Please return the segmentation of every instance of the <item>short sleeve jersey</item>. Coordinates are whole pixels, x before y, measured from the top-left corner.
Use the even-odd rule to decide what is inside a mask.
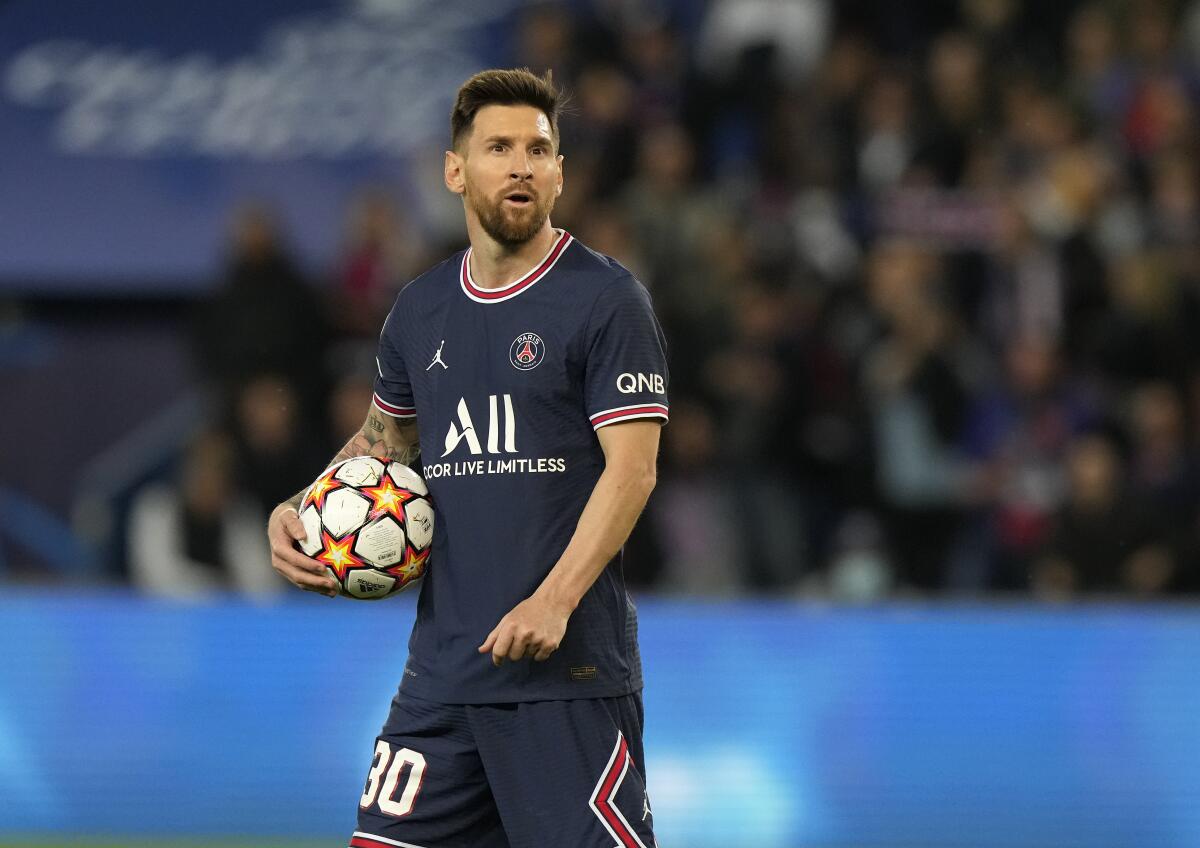
[[[665,341],[645,288],[616,261],[591,251],[564,232],[557,232],[552,249],[530,273],[503,288],[481,289],[472,280],[469,249],[430,270],[403,288],[381,332],[374,403],[381,411],[400,418],[417,417],[423,469],[437,513],[429,572],[423,581],[401,689],[412,695],[446,703],[491,703],[622,695],[642,688],[635,610],[625,591],[619,554],[606,566],[570,618],[560,647],[545,663],[528,660],[496,666],[477,649],[501,618],[539,586],[565,549],[605,464],[597,430],[641,418],[666,423],[668,411]]]

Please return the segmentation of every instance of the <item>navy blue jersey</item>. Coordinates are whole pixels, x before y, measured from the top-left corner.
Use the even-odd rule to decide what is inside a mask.
[[[644,287],[620,264],[583,246],[564,231],[548,254],[527,276],[499,289],[480,289],[471,278],[468,249],[425,273],[402,289],[380,335],[375,404],[384,412],[401,418],[416,416],[420,434],[421,463],[437,512],[430,570],[422,587],[401,688],[410,695],[447,703],[487,703],[618,696],[642,688],[634,609],[625,592],[619,556],[609,563],[572,614],[559,649],[545,663],[526,660],[497,667],[476,649],[505,614],[535,591],[564,551],[605,463],[596,429],[634,419],[668,419],[665,342]]]

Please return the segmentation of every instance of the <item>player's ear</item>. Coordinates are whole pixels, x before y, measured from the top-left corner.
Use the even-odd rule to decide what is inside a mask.
[[[465,186],[462,157],[452,150],[447,150],[445,154],[444,169],[444,181],[448,190],[461,196],[465,191]]]
[[[560,196],[563,190],[563,183],[564,175],[563,168],[564,158],[562,154],[560,154],[556,157],[557,167],[556,196]]]

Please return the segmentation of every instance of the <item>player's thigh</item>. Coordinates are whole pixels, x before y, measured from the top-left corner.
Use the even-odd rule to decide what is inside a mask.
[[[392,703],[390,714],[375,744],[358,811],[358,825],[350,843],[353,848],[509,848],[472,733],[461,706],[437,704],[398,694]]]
[[[541,848],[548,845],[569,845],[575,848],[654,848],[653,818],[644,778],[640,694],[621,697],[467,707],[469,717],[508,839],[514,848]]]

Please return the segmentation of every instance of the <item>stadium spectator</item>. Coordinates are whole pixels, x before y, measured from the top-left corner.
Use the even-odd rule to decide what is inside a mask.
[[[374,371],[373,351],[368,348],[366,360],[370,366],[345,368],[333,380],[328,402],[326,436],[326,445],[335,444],[341,434],[352,432],[355,426],[361,426],[361,410],[371,403]]]
[[[617,205],[629,223],[638,255],[642,257],[647,270],[647,287],[653,292],[656,308],[670,336],[674,385],[696,385],[697,374],[691,370],[698,365],[727,326],[729,308],[727,278],[721,273],[723,269],[713,258],[713,245],[725,246],[723,211],[717,198],[695,184],[696,145],[681,125],[672,123],[646,129],[640,134],[636,175],[623,191]],[[735,273],[742,274],[747,269],[737,266]]]
[[[888,537],[895,555],[902,584],[927,590],[943,587],[948,550],[958,531],[966,492],[968,469],[957,449],[964,429],[969,403],[966,383],[959,369],[963,358],[956,350],[952,317],[940,302],[934,289],[937,266],[932,257],[908,243],[883,243],[871,257],[868,283],[872,305],[885,332],[867,354],[863,370],[863,387],[872,416],[877,458],[879,492],[887,514]]]
[[[1154,382],[1141,385],[1133,392],[1130,407],[1132,452],[1131,461],[1131,497],[1148,508],[1161,520],[1169,535],[1170,544],[1179,566],[1178,588],[1195,591],[1196,587],[1197,558],[1200,553],[1200,460],[1193,445],[1189,442],[1183,400],[1178,389],[1166,382]]]
[[[231,403],[245,384],[262,371],[281,375],[294,385],[307,387],[306,408],[313,409],[323,362],[330,335],[325,311],[286,251],[273,215],[263,206],[251,204],[240,210],[234,218],[231,248],[223,281],[211,297],[198,306],[195,327],[195,349],[201,373],[216,386],[226,404]],[[287,320],[280,320],[279,311],[286,303]]]
[[[1132,85],[1132,73],[1128,63],[1120,53],[1120,39],[1115,21],[1107,5],[1097,3],[1085,4],[1075,13],[1070,23],[1065,46],[1067,60],[1066,75],[1066,89],[1071,96],[1093,115],[1103,121],[1113,121],[1123,110],[1131,95]]]
[[[395,205],[387,195],[379,191],[370,191],[357,198],[351,206],[343,250],[334,290],[333,312],[338,328],[344,335],[355,338],[374,338],[399,289],[416,271],[422,262],[417,245]]]
[[[279,375],[263,374],[248,380],[240,389],[235,399],[233,436],[237,466],[237,483],[241,489],[251,496],[263,515],[267,515],[280,499],[294,494],[312,482],[312,467],[323,467],[327,456],[320,438],[305,422],[313,419],[306,417],[292,383]]]
[[[580,74],[574,97],[579,116],[569,116],[564,128],[572,147],[572,160],[576,163],[584,163],[584,183],[573,182],[573,191],[562,198],[571,212],[593,200],[608,200],[630,179],[635,167],[637,146],[637,126],[633,115],[634,85],[628,74],[619,65],[606,63],[586,66]]]
[[[976,534],[987,561],[979,567],[995,588],[1024,589],[1029,559],[1044,545],[1053,515],[1065,497],[1064,466],[1070,442],[1098,420],[1090,398],[1073,383],[1054,344],[1042,337],[1013,338],[1005,351],[1005,382],[988,390],[975,400],[963,437],[964,450],[977,463],[984,504]]]
[[[868,602],[883,599],[893,587],[896,573],[887,553],[888,549],[880,523],[870,512],[858,511],[847,515],[837,530],[834,546],[834,553],[828,572],[828,585],[822,590],[835,600],[854,602]]]
[[[129,527],[130,574],[136,588],[146,593],[177,598],[193,598],[220,591],[236,591],[263,597],[273,595],[286,586],[274,573],[262,534],[266,513],[238,487],[233,446],[227,434],[206,431],[187,446],[177,482],[170,484],[152,484],[139,493],[132,506]]]
[[[791,354],[790,322],[791,312],[786,296],[758,282],[745,284],[735,295],[731,341],[715,350],[704,365],[709,393],[716,401],[721,434],[721,461],[736,471],[737,485],[726,488],[727,508],[740,532],[737,560],[748,588],[774,590],[796,586],[805,568],[803,516],[794,427],[796,398],[791,389],[787,361]]]
[[[1172,589],[1178,579],[1178,565],[1162,525],[1145,505],[1130,498],[1124,485],[1121,459],[1113,442],[1100,434],[1087,434],[1071,442],[1067,456],[1068,496],[1065,505],[1054,517],[1054,527],[1043,553],[1035,560],[1031,579],[1034,595],[1049,599],[1065,598],[1080,592],[1127,593],[1140,597],[1158,596]]]
[[[716,422],[712,413],[701,404],[686,401],[673,407],[672,438],[663,441],[662,480],[648,506],[648,518],[662,550],[663,560],[660,587],[665,590],[691,595],[727,595],[742,591],[746,581],[739,550],[745,531],[732,516],[729,500],[740,496],[740,487],[731,484],[732,476],[722,472]]]
[[[933,45],[928,58],[926,77],[928,88],[925,94],[927,101],[922,123],[922,139],[916,157],[918,165],[937,185],[952,186],[962,182],[975,138],[990,130],[991,118],[983,54],[977,42],[965,33],[944,34]]]

